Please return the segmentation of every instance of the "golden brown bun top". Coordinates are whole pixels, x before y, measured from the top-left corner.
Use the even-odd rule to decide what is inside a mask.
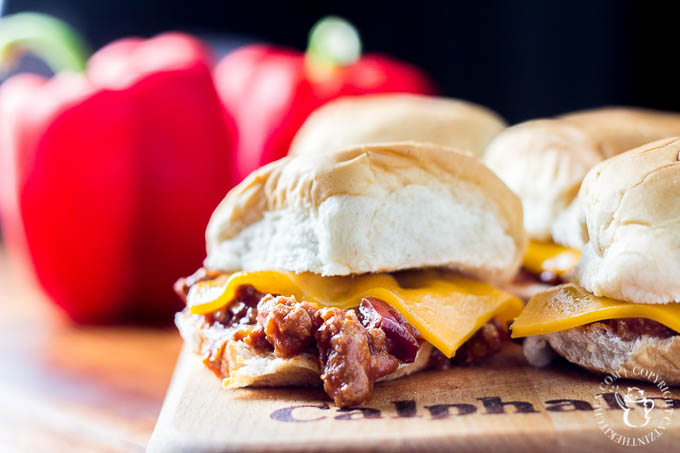
[[[583,257],[577,269],[577,276],[584,287],[597,295],[637,302],[655,303],[680,302],[680,138],[667,138],[640,147],[618,155],[602,162],[589,171],[583,182],[579,195],[579,201],[588,230],[589,241],[584,249]]]
[[[228,270],[280,269],[298,272],[309,271],[325,275],[342,275],[429,266],[448,266],[475,274],[488,273],[488,279],[508,279],[516,270],[526,243],[519,200],[487,167],[469,155],[436,145],[412,142],[359,146],[341,152],[287,157],[258,169],[228,193],[213,215],[207,230],[208,266]]]
[[[553,241],[576,248],[584,247],[582,220],[575,198],[583,178],[589,169],[606,158],[665,137],[680,135],[680,114],[632,108],[609,107],[567,114],[557,118],[528,121],[504,130],[488,145],[484,158],[485,163],[522,199],[525,215],[525,228],[532,239],[543,241]]]
[[[298,132],[290,148],[290,155],[307,154],[334,151],[356,145],[391,142],[408,141],[430,142],[472,152],[475,156],[481,156],[485,147],[506,125],[501,117],[487,108],[471,103],[455,99],[409,94],[378,94],[346,97],[329,102],[312,113]]]
[[[577,126],[585,132],[595,144],[603,158],[608,158],[650,142],[663,138],[680,135],[680,114],[639,108],[621,107],[606,107],[597,109],[587,110],[563,115],[561,118]]]
[[[524,226],[531,239],[543,241],[551,240],[553,233],[553,226],[558,218],[569,206],[577,195],[580,184],[588,170],[601,161],[601,156],[590,138],[579,128],[563,120],[555,119],[542,119],[529,121],[507,128],[496,137],[487,148],[483,161],[522,199],[524,211]]]

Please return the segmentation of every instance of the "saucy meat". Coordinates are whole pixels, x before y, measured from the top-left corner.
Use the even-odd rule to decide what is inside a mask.
[[[616,334],[623,339],[629,341],[634,340],[641,335],[646,335],[659,338],[667,338],[678,334],[676,332],[662,324],[652,320],[644,318],[623,318],[621,319],[614,319],[599,321],[613,328]]]
[[[375,380],[391,373],[397,369],[400,361],[389,353],[385,333],[376,327],[367,329],[361,324],[354,310],[342,310],[335,308],[325,308],[318,311],[323,323],[316,333],[316,339],[323,371],[321,378],[324,383],[324,390],[340,408],[364,403],[370,398]]]
[[[502,349],[505,343],[511,341],[507,329],[502,326],[499,322],[493,320],[484,325],[467,341],[457,350],[452,363],[468,365],[477,363],[495,354]]]
[[[321,323],[320,319],[317,315],[318,308],[315,304],[304,302],[298,302],[292,297],[266,295],[262,298],[257,306],[257,328],[262,330],[267,340],[273,345],[276,355],[282,357],[292,357],[299,354],[314,342],[314,335]]]
[[[436,370],[449,370],[452,366],[452,359],[449,358],[436,348],[433,348],[429,359],[429,368]]]
[[[286,358],[293,357],[312,347],[318,351],[324,389],[339,408],[361,404],[370,399],[375,381],[395,371],[401,363],[413,363],[422,340],[419,332],[394,309],[378,299],[364,299],[358,313],[353,309],[321,308],[313,303],[297,301],[294,297],[264,295],[251,286],[244,285],[238,288],[232,302],[226,306],[203,316],[206,325],[205,330],[210,332],[201,349],[205,365],[220,377],[229,377],[222,359],[226,343],[232,340],[242,341],[255,350],[268,353],[273,350],[276,356]]]
[[[233,300],[224,307],[194,319],[202,319],[200,352],[207,367],[220,377],[229,377],[229,367],[224,352],[229,341],[242,341],[256,353],[274,354],[278,357],[291,358],[303,353],[317,352],[324,389],[339,408],[362,404],[370,399],[375,381],[392,373],[402,364],[414,362],[423,340],[418,330],[390,305],[376,298],[364,298],[356,309],[322,308],[313,303],[298,301],[293,297],[259,293],[253,286],[243,285],[236,290]],[[498,351],[507,337],[507,331],[503,331],[500,325],[488,323],[460,349],[455,359],[461,363],[473,363]],[[208,270],[200,270],[192,276],[178,282],[175,289],[185,298],[191,285],[214,276]],[[450,367],[451,361],[440,353],[434,353],[430,360],[439,368]]]
[[[255,288],[249,285],[242,285],[236,289],[233,301],[225,307],[205,315],[206,323],[211,324],[218,323],[226,327],[231,327],[235,325],[248,325],[255,324],[258,312],[257,308],[264,295],[256,290]]]
[[[458,349],[454,357],[449,359],[437,349],[433,349],[430,358],[429,367],[438,370],[445,370],[450,368],[454,365],[471,365],[479,363],[494,355],[502,349],[505,344],[511,341],[507,329],[502,326],[497,320],[491,320],[484,325]]]

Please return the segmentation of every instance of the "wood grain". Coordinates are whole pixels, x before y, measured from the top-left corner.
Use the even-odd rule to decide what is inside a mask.
[[[0,451],[132,452],[144,451],[158,414],[181,343],[175,328],[157,329],[138,327],[77,327],[70,324],[56,311],[35,286],[29,275],[11,266],[0,248],[0,370]]]
[[[609,408],[598,395],[602,379],[564,363],[548,369],[536,369],[527,365],[517,344],[513,344],[502,354],[482,366],[457,368],[442,372],[425,372],[404,379],[378,385],[373,399],[365,407],[342,410],[334,407],[320,389],[256,389],[222,390],[219,381],[203,367],[198,358],[186,350],[181,354],[171,386],[149,445],[149,452],[214,451],[271,452],[308,451],[467,451],[575,452],[594,451],[676,451],[680,436],[680,391],[674,390],[672,395],[677,405],[669,427],[661,437],[643,447],[625,447],[611,440],[599,429],[598,412],[620,435],[641,436],[641,428],[629,428],[623,422],[623,410]],[[661,392],[652,385],[620,381],[622,385],[630,384],[642,387],[648,396],[660,396]],[[652,420],[656,422],[663,416],[665,404],[659,402]],[[642,420],[642,408],[633,407],[633,420]],[[595,412],[599,402],[606,410]]]

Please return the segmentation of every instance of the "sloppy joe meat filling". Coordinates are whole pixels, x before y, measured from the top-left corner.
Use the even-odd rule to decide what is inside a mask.
[[[633,341],[643,335],[664,339],[678,334],[678,333],[662,324],[653,320],[644,318],[618,318],[599,321],[579,327],[574,328],[579,329],[589,330],[597,328],[602,325],[608,326],[617,336],[625,341]]]
[[[385,302],[375,298],[363,298],[358,307],[345,310],[329,307],[323,307],[291,297],[260,293],[253,286],[243,285],[238,288],[232,301],[224,307],[203,316],[202,332],[208,348],[202,347],[205,365],[219,377],[228,377],[229,371],[222,358],[226,342],[235,340],[242,341],[260,354],[274,353],[277,357],[290,358],[305,352],[312,352],[318,355],[324,389],[339,408],[361,404],[370,399],[375,381],[395,371],[400,365],[414,362],[423,340],[417,329],[405,320],[399,312]],[[472,364],[496,353],[509,338],[506,329],[494,321],[485,325],[458,350],[455,361],[459,364]],[[212,272],[199,270],[194,276],[179,280],[175,286],[177,293],[185,300],[190,287],[199,281],[216,278]],[[440,369],[449,368],[451,361],[437,351],[430,357],[430,366]]]

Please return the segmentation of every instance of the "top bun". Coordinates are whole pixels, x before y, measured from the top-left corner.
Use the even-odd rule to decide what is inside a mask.
[[[530,121],[505,130],[486,148],[485,161],[522,200],[525,211],[525,227],[530,238],[543,241],[552,240],[557,243],[581,249],[588,240],[580,209],[577,204],[576,197],[582,179],[590,168],[605,159],[649,142],[667,137],[680,135],[680,114],[632,108],[602,108],[568,114],[556,119]]]
[[[568,208],[577,195],[582,180],[588,170],[602,160],[596,146],[582,130],[562,120],[545,119],[526,122],[507,129],[497,136],[488,147],[483,161],[521,198],[524,211],[524,226],[531,239],[546,241],[551,240],[553,225],[560,214]]]
[[[608,158],[656,140],[680,135],[680,115],[675,113],[628,107],[608,107],[571,113],[560,117],[583,130],[595,144],[603,158]]]
[[[355,274],[437,266],[452,268],[487,281],[508,281],[517,271],[526,245],[520,200],[487,168],[471,156],[441,146],[411,142],[405,143],[360,146],[340,152],[284,158],[259,169],[230,191],[213,214],[206,232],[208,254],[205,267],[227,271],[280,270],[298,272],[307,271],[326,276]]]
[[[472,152],[475,156],[481,156],[485,147],[507,124],[496,114],[481,106],[459,100],[408,94],[381,94],[339,98],[324,105],[311,114],[296,135],[290,149],[290,155],[309,154],[339,150],[352,146],[364,144],[403,141],[429,142]]]
[[[599,164],[590,171],[584,180],[579,196],[579,201],[585,217],[590,240],[584,249],[582,258],[576,270],[576,276],[582,286],[596,295],[641,303],[657,303],[680,302],[680,138],[672,138],[654,142],[616,156]]]

